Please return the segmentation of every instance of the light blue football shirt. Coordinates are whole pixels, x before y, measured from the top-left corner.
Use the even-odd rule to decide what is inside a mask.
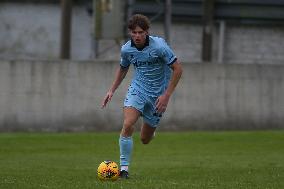
[[[121,67],[126,68],[133,64],[134,70],[134,75],[130,85],[143,94],[154,97],[160,96],[166,89],[170,79],[172,70],[171,71],[170,65],[174,63],[177,59],[170,47],[167,44],[164,39],[157,37],[151,36],[147,36],[146,41],[145,47],[141,49],[136,48],[136,47],[132,40],[129,40],[126,44],[122,46],[121,51],[121,61],[120,63]]]

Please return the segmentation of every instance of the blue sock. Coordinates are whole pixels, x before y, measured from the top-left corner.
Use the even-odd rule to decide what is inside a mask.
[[[119,140],[120,152],[120,165],[123,166],[128,166],[130,162],[131,154],[133,146],[133,141],[132,137],[126,137],[120,136]]]

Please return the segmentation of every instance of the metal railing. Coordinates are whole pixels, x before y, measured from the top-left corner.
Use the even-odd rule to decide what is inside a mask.
[[[225,20],[228,22],[251,23],[268,24],[284,24],[284,0],[215,0],[214,8],[214,16],[215,20]],[[202,5],[204,1],[200,0],[172,0],[172,19],[176,21],[202,21],[203,12]],[[141,13],[151,17],[155,16],[158,13],[163,9],[165,1],[151,0],[136,0],[136,1],[133,7],[133,13]],[[163,19],[161,17],[156,19]]]

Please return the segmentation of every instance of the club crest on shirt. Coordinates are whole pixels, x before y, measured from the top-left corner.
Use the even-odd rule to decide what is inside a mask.
[[[149,52],[149,57],[152,58],[150,57],[154,58],[153,57],[157,58],[158,56],[156,52],[156,51],[153,50]]]

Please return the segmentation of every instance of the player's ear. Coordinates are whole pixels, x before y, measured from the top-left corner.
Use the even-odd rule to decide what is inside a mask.
[[[146,32],[146,35],[149,35],[149,30],[144,31]]]

